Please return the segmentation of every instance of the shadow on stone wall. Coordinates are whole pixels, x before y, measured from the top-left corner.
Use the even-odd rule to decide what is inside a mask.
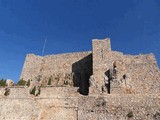
[[[79,87],[79,88],[78,92],[83,95],[88,95],[89,91],[89,78],[92,74],[92,54],[89,55],[78,61],[72,64],[72,72],[74,73],[73,78],[73,83],[74,87]]]
[[[104,73],[108,78],[108,84],[106,84],[107,89],[107,93],[110,94],[110,85],[112,77],[111,72],[112,71],[108,70]]]

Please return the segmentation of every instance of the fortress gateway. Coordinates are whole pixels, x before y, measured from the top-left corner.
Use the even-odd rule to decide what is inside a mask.
[[[92,43],[92,51],[71,53],[54,55],[40,56],[32,54],[27,54],[21,76],[24,81],[33,80],[37,77],[40,77],[42,85],[40,89],[40,94],[37,96],[29,95],[27,87],[10,87],[10,94],[6,97],[1,97],[0,105],[1,107],[0,114],[0,120],[160,120],[160,72],[155,58],[153,54],[137,55],[124,55],[123,53],[111,50],[110,40],[109,38],[102,40],[93,39]]]

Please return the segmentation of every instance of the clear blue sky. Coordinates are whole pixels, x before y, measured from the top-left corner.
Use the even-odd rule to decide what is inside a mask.
[[[158,62],[160,67],[160,0],[0,0],[0,60],[0,78],[9,78],[18,81],[21,73],[26,54],[31,53],[41,55],[42,50],[45,37],[47,36],[48,38],[46,46],[45,55],[50,54],[54,54],[67,52],[86,51],[91,50],[91,40],[94,38],[101,38],[111,37],[112,49],[114,50],[123,52],[126,54],[154,53]]]

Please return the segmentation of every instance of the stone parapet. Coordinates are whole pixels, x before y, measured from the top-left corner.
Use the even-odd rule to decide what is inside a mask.
[[[49,87],[42,87],[40,96],[34,97],[36,96],[23,95],[27,89],[20,87],[18,88],[10,88],[11,92],[9,96],[4,97],[0,97],[0,120],[63,120],[109,120],[130,119],[135,120],[139,119],[152,120],[158,120],[160,116],[160,94],[140,94],[118,95],[114,94],[96,95],[83,96],[79,94],[76,94],[76,90],[72,89],[70,95],[66,95],[66,91],[70,91],[69,89]],[[47,92],[49,92],[48,94],[47,96]],[[46,93],[46,95],[43,94]]]

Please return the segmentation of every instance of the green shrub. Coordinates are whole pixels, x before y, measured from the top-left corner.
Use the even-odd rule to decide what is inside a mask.
[[[6,80],[2,79],[0,81],[0,86],[6,86]]]
[[[27,86],[30,86],[30,80],[27,81]]]
[[[48,85],[52,85],[51,84],[52,77],[50,77],[48,81]]]
[[[19,80],[21,81],[18,81],[17,85],[22,85],[23,87],[26,83],[26,81],[22,79]]]

